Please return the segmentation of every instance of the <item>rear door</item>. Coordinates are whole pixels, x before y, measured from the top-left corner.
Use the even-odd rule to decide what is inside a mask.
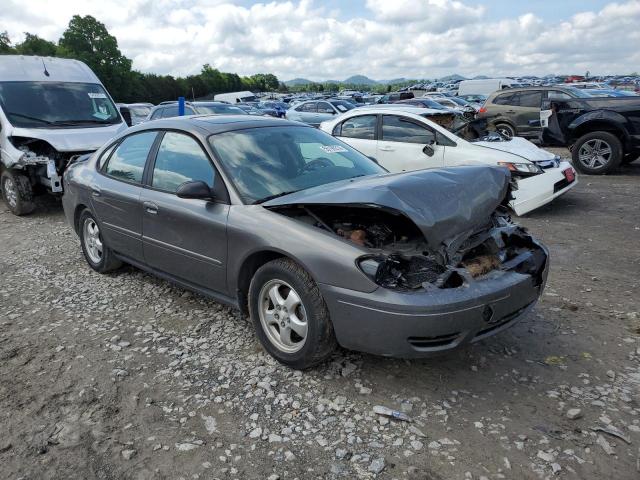
[[[375,157],[382,166],[393,172],[408,171],[442,167],[444,163],[444,146],[437,145],[435,133],[432,129],[416,120],[411,118],[398,115],[382,115],[379,124],[380,133],[378,137],[377,149]],[[433,154],[429,155],[424,151],[426,145],[430,145],[433,150]]]
[[[337,125],[332,133],[340,139],[365,155],[377,159],[377,138],[376,131],[378,120],[378,116],[374,114],[368,115],[360,115],[349,118]]]
[[[153,268],[200,286],[222,293],[226,292],[226,270],[227,250],[226,229],[229,206],[223,198],[217,200],[185,199],[177,197],[176,190],[184,182],[196,180],[204,181],[211,187],[224,188],[216,170],[208,155],[196,138],[181,132],[166,131],[163,135],[146,179],[147,188],[143,190],[140,198],[143,206],[142,225],[144,257],[147,264]]]
[[[317,110],[317,102],[307,102],[301,106],[299,111],[301,120],[306,123],[313,125],[319,125]]]
[[[142,238],[142,204],[140,198],[145,167],[158,131],[147,131],[127,136],[113,149],[106,152],[101,161],[101,174],[99,184],[91,185],[92,195],[92,206],[100,225],[104,240],[111,249],[138,261],[143,261]]]

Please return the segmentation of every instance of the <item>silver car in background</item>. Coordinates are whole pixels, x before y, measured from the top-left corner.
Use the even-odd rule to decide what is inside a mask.
[[[294,121],[299,121],[317,127],[323,122],[348,111],[356,107],[353,104],[345,100],[331,100],[312,100],[303,102],[287,110],[286,115],[286,119]]]

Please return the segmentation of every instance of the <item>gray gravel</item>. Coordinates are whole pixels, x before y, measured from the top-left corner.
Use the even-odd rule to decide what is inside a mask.
[[[640,274],[640,164],[626,167],[619,175],[580,178],[581,184],[566,196],[521,221],[550,247],[553,265],[546,292],[536,311],[512,329],[496,337],[435,359],[416,361],[393,360],[341,351],[327,365],[302,373],[280,366],[261,350],[248,323],[234,311],[129,267],[107,277],[92,272],[83,261],[77,239],[65,222],[59,203],[43,200],[36,214],[17,219],[0,204],[0,415],[0,479],[28,479],[238,479],[393,478],[402,479],[599,478],[638,479],[640,456]],[[376,404],[406,413],[412,422],[398,421],[372,412]]]

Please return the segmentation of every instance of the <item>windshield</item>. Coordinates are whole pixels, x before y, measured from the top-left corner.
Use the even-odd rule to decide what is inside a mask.
[[[32,82],[0,82],[0,105],[8,119],[14,127],[30,128],[71,127],[121,123],[121,119],[117,109],[101,85],[84,83]]]
[[[454,97],[450,97],[450,99],[459,105],[464,106],[468,106],[469,104],[468,102],[462,99]]]
[[[219,104],[221,105],[197,105],[197,109],[199,113],[220,114],[233,114],[246,115],[246,112],[241,108],[229,105]]]
[[[279,126],[256,128],[224,133],[210,136],[209,141],[223,167],[235,185],[239,194],[245,203],[259,203],[273,197],[338,181],[366,175],[385,173],[384,169],[371,160],[335,138],[317,129],[306,127]]]

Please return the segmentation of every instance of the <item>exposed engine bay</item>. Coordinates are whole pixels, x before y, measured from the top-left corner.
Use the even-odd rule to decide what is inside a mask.
[[[12,167],[22,169],[30,177],[32,184],[41,184],[47,187],[53,193],[62,193],[62,175],[67,166],[77,158],[82,155],[91,152],[59,152],[47,142],[43,140],[26,137],[13,136],[9,138],[11,145],[17,149],[21,153],[18,159]]]
[[[369,253],[359,259],[359,268],[377,284],[385,288],[400,290],[410,290],[444,288],[458,288],[491,276],[500,275],[507,271],[513,271],[534,277],[534,285],[540,285],[547,258],[545,250],[522,228],[512,223],[507,213],[500,208],[493,213],[485,225],[463,238],[452,239],[446,248],[431,248],[422,232],[411,219],[396,210],[372,205],[294,205],[271,208],[279,213],[332,233],[347,241],[367,249]]]

